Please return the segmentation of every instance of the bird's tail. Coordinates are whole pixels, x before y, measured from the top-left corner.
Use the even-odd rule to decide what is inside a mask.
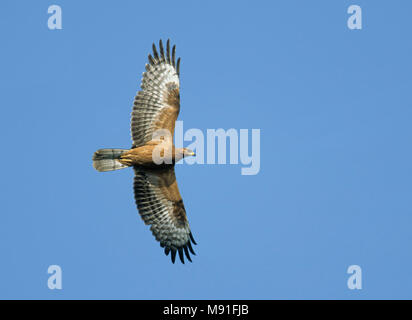
[[[123,153],[129,150],[125,149],[98,149],[94,154],[92,159],[93,161],[93,166],[96,170],[101,172],[112,171],[124,168],[129,166],[118,161]]]

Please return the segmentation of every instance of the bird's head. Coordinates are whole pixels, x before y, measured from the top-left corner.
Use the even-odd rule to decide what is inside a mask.
[[[187,148],[178,148],[176,151],[176,156],[178,159],[182,159],[182,158],[191,156],[195,156],[195,152]]]
[[[195,152],[187,148],[182,148],[183,150],[183,157],[194,156],[196,155]]]

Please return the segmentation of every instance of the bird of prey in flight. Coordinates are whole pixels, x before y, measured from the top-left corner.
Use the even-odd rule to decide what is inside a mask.
[[[191,262],[190,252],[195,255],[191,243],[196,244],[191,232],[187,218],[185,208],[177,184],[174,169],[175,163],[187,156],[195,156],[194,152],[186,148],[175,148],[173,142],[175,124],[180,108],[179,80],[180,58],[175,59],[175,45],[170,51],[170,43],[168,39],[165,51],[161,39],[159,45],[159,53],[153,43],[153,55],[149,54],[146,69],[142,76],[141,89],[136,95],[131,116],[131,127],[132,145],[131,149],[98,149],[93,156],[93,165],[95,169],[101,172],[117,170],[128,167],[133,167],[135,173],[134,182],[134,192],[136,204],[141,217],[146,225],[151,225],[151,230],[156,239],[164,249],[166,255],[171,254],[171,259],[174,264],[177,252],[182,263],[184,263],[184,255]],[[157,162],[157,157],[164,160]]]

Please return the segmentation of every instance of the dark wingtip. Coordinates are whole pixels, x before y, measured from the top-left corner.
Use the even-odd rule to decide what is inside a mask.
[[[181,61],[180,56],[177,61],[176,70],[178,75],[180,75],[180,59]]]
[[[184,263],[185,265],[184,259],[183,250],[184,249],[180,248],[178,250],[179,257],[183,265]]]
[[[163,43],[161,39],[159,41],[160,57],[162,61],[165,61],[165,57],[164,52]]]
[[[171,64],[170,49],[170,39],[168,39],[166,45],[166,53],[167,63]]]
[[[187,246],[190,252],[194,255],[196,255],[196,254],[193,249],[189,240],[187,243]]]
[[[183,248],[186,256],[189,261],[192,262],[190,255],[188,251],[188,247],[186,246],[183,247]]]
[[[186,244],[181,247],[177,248],[173,246],[169,246],[168,244],[164,242],[160,242],[160,247],[164,247],[164,251],[167,257],[171,252],[171,259],[173,264],[175,263],[177,254],[179,255],[179,258],[183,265],[184,263],[185,265],[185,261],[184,257],[186,256],[187,260],[191,262],[193,262],[191,258],[190,253],[195,256],[196,254],[194,251],[191,243],[195,244],[196,245],[197,244],[191,232],[189,232],[189,239]]]
[[[168,247],[166,247],[164,251],[165,251],[166,256],[169,255],[170,251],[170,248]]]
[[[155,63],[153,58],[151,54],[149,54],[148,57],[149,63],[152,65],[156,64]]]
[[[173,45],[172,50],[172,64],[174,68],[175,66],[175,59],[176,45]]]
[[[176,254],[176,250],[175,249],[171,249],[171,258],[173,265],[175,262]]]
[[[154,43],[153,42],[152,46],[154,58],[158,61],[159,59],[158,53],[156,47]]]
[[[193,244],[197,245],[196,241],[195,241],[191,232],[189,234],[190,238],[193,243]]]

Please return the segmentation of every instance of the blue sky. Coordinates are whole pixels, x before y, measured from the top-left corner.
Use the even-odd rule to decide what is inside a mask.
[[[0,235],[0,298],[47,299],[399,299],[412,298],[412,232],[412,153],[411,149],[412,81],[411,4],[406,1],[303,1],[157,1],[155,5],[148,1],[2,1],[0,5],[1,67],[0,77],[2,114],[0,121],[2,156]],[[171,38],[181,58],[181,119],[185,128],[261,129],[261,170],[257,176],[241,176],[240,165],[181,165],[175,170],[194,236],[198,243],[192,264],[171,264],[138,215],[134,202],[132,187],[133,173],[130,169],[100,174],[91,167],[91,156],[96,149],[104,147],[130,147],[130,111],[151,45],[161,39]],[[363,30],[348,30],[346,9],[352,4],[361,5],[363,15]],[[348,290],[346,268],[355,264],[362,267],[362,290]],[[47,268],[54,263],[62,267],[63,290],[49,290]],[[61,5],[63,30],[47,29],[48,5]]]

